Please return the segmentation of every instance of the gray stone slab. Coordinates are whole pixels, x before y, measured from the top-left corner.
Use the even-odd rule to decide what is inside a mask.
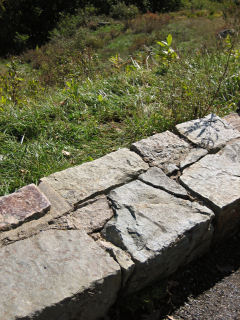
[[[74,205],[94,195],[105,192],[115,186],[117,186],[127,182],[148,169],[147,164],[136,154],[127,149],[121,149],[96,160],[55,173],[47,177],[41,179],[41,181],[46,182],[65,199],[67,200],[70,205]]]
[[[188,196],[186,189],[185,189],[175,181],[167,176],[161,169],[156,167],[152,167],[146,172],[142,174],[138,177],[138,179],[154,187],[159,188],[168,192],[176,196],[181,196],[179,197],[187,198]]]
[[[230,114],[224,117],[224,121],[225,120],[235,129],[239,131],[240,131],[240,115],[236,113],[230,113]]]
[[[167,132],[160,133],[134,143],[131,145],[131,149],[136,152],[148,163],[152,166],[156,166],[162,169],[165,173],[169,174],[179,169],[180,162],[184,159],[191,149],[191,145],[186,142],[173,133],[166,131]]]
[[[240,137],[240,132],[233,128],[226,120],[222,119],[214,114],[212,114],[200,119],[194,120],[179,124],[176,127],[179,133],[190,141],[199,146],[206,149],[211,150],[219,149],[226,145],[226,143],[232,140]]]
[[[190,261],[207,250],[211,242],[213,229],[211,225],[211,221],[213,217],[212,211],[205,207],[195,203],[175,197],[161,190],[152,187],[142,182],[137,180],[116,189],[110,192],[109,196],[115,211],[115,215],[113,219],[108,222],[102,232],[102,235],[109,241],[130,253],[135,264],[134,274],[130,278],[126,294],[139,290],[145,286],[158,278],[164,278],[175,271],[179,266]]]
[[[107,199],[105,195],[101,195],[82,204],[80,208],[68,214],[56,219],[52,221],[52,227],[59,229],[74,229],[83,230],[89,234],[96,232],[102,229],[108,220],[112,219],[113,212],[108,203]]]
[[[182,183],[200,197],[208,202],[218,213],[217,217],[218,221],[218,227],[222,229],[221,232],[228,232],[229,228],[232,229],[236,228],[236,224],[238,225],[240,221],[240,145],[240,141],[236,141],[227,145],[223,150],[216,154],[208,155],[190,167],[184,170],[183,174],[180,178]]]
[[[21,223],[27,220],[34,219],[38,218],[45,214],[50,208],[51,204],[45,196],[34,184],[30,184],[20,189],[16,192],[6,196],[0,197],[0,230],[6,230],[15,227]]]
[[[5,320],[21,319],[56,320],[75,320],[73,319],[90,320],[97,319],[104,315],[111,304],[115,301],[121,282],[120,268],[118,264],[88,236],[82,232],[77,230],[65,231],[51,231],[43,232],[36,236],[10,245],[0,249],[0,285],[2,294],[0,296],[0,319]]]

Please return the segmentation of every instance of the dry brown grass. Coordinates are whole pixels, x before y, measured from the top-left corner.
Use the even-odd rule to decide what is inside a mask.
[[[127,27],[131,29],[134,33],[150,33],[153,31],[161,29],[163,25],[165,25],[170,22],[171,16],[168,14],[160,14],[152,13],[148,12],[148,13],[141,15],[138,16],[134,19],[128,21],[127,23]]]

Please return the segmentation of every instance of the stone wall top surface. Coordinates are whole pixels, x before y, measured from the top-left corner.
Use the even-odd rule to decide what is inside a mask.
[[[134,143],[133,143],[130,148],[142,156],[144,160],[152,166],[156,166],[162,169],[165,173],[170,174],[179,169],[180,166],[185,166],[197,160],[202,156],[206,154],[206,151],[202,149],[194,150],[191,145],[171,132],[167,131],[166,132],[160,133]],[[191,156],[188,155],[191,154]]]
[[[163,190],[168,192],[169,193],[179,197],[186,198],[188,197],[188,194],[185,188],[184,188],[174,180],[168,177],[160,168],[156,167],[151,167],[148,171],[142,174],[138,177],[138,179],[152,186]]]
[[[193,143],[201,147],[211,150],[218,149],[224,146],[228,142],[236,138],[240,138],[240,132],[232,127],[228,122],[222,119],[214,114],[212,114],[200,119],[194,120],[179,124],[176,127],[179,133]]]
[[[109,189],[127,182],[147,170],[148,166],[137,154],[126,149],[121,149],[112,153],[111,153],[96,160],[55,173],[40,180],[48,184],[64,198],[67,200],[70,205],[74,205],[94,195],[105,192]]]
[[[108,220],[112,219],[113,212],[108,203],[107,199],[105,195],[100,195],[93,199],[91,199],[82,204],[81,208],[79,208],[72,212],[68,214],[53,220],[52,223],[55,228],[75,229],[82,230],[89,234],[96,232],[102,229]]]
[[[190,167],[184,170],[183,175],[179,178],[187,187],[202,197],[206,199],[219,209],[223,209],[238,200],[240,200],[240,141],[236,141],[226,146],[223,150],[216,154],[208,155]]]

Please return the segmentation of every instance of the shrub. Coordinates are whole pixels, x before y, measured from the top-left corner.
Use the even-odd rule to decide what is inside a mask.
[[[59,21],[56,26],[53,30],[49,32],[50,39],[53,40],[64,37],[64,38],[68,38],[71,37],[76,34],[77,30],[81,27],[88,25],[93,18],[97,13],[97,9],[92,6],[88,6],[83,9],[78,9],[75,13],[74,15],[67,13],[62,13],[61,12]]]
[[[110,12],[110,16],[111,16],[116,19],[131,19],[137,16],[139,12],[138,8],[134,5],[127,6],[124,2],[119,2],[111,7]]]
[[[131,28],[134,33],[141,33],[143,32],[150,33],[153,31],[161,29],[161,27],[169,22],[171,17],[167,14],[161,14],[151,13],[149,12],[143,15],[140,15],[134,19],[130,20],[127,24],[126,26],[127,28]]]
[[[88,76],[93,76],[95,68],[98,64],[97,57],[93,52],[91,48],[87,47],[82,49],[81,51],[77,49],[72,51],[67,45],[66,47],[62,44],[57,42],[43,46],[37,50],[30,50],[26,52],[23,56],[23,60],[31,63],[33,68],[38,70],[39,74],[39,78],[42,84],[52,86],[57,84],[62,85],[66,82],[64,81],[72,75],[77,78],[80,78]],[[94,43],[95,47],[98,44]]]

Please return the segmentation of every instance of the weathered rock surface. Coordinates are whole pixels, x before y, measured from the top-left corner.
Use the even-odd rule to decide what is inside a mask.
[[[131,145],[131,149],[136,152],[148,163],[152,166],[156,166],[162,169],[166,173],[171,173],[176,170],[178,170],[179,162],[190,152],[191,146],[186,142],[174,134],[168,131],[160,133],[134,143]]]
[[[176,196],[181,196],[179,197],[187,198],[188,196],[186,189],[185,189],[175,181],[168,177],[161,169],[156,167],[152,167],[146,172],[142,174],[138,177],[138,179],[154,187],[159,188],[172,194]]]
[[[199,146],[208,150],[216,150],[226,145],[226,143],[232,140],[240,137],[240,133],[235,129],[225,120],[220,118],[214,114],[212,114],[200,119],[194,120],[179,124],[176,127],[179,133],[193,143]]]
[[[239,131],[240,131],[240,116],[236,113],[232,113],[224,117],[224,121],[225,120],[235,129]]]
[[[200,148],[195,149],[188,143],[174,134],[168,131],[162,133],[156,134],[148,138],[139,141],[131,145],[131,149],[137,153],[148,163],[152,166],[156,166],[162,169],[166,174],[170,174],[177,170],[181,167],[189,165],[196,161],[207,153],[204,149]]]
[[[76,230],[66,231],[51,231],[43,232],[36,236],[10,245],[0,249],[0,285],[2,294],[0,296],[0,319],[5,320],[21,319],[56,320],[88,320],[95,319],[104,315],[109,307],[114,301],[120,286],[121,278],[119,265],[88,236],[81,231]]]
[[[184,170],[183,174],[180,178],[182,183],[196,194],[207,201],[215,210],[217,214],[216,216],[217,220],[217,233],[228,233],[230,229],[235,229],[240,223],[240,141],[236,141],[226,146],[223,150],[216,154],[206,156],[197,163]]]
[[[123,291],[125,286],[129,278],[132,274],[134,270],[135,265],[131,258],[130,254],[109,242],[108,242],[103,239],[98,239],[100,240],[97,240],[98,245],[99,245],[111,255],[114,259],[120,265],[122,273],[122,287]]]
[[[51,203],[51,209],[50,211],[52,216],[55,217],[60,216],[70,211],[71,211],[72,208],[65,199],[60,196],[48,183],[44,182],[40,182],[40,183],[38,186],[42,193],[44,193]]]
[[[39,184],[38,189],[47,197],[51,204],[50,210],[44,215],[38,219],[29,221],[27,221],[21,225],[14,229],[0,233],[0,247],[4,246],[19,240],[25,239],[37,234],[42,231],[45,231],[52,228],[52,221],[54,221],[59,217],[60,217],[68,212],[72,211],[73,208],[58,194],[47,184],[47,183],[43,182]]]
[[[186,158],[181,161],[180,164],[180,168],[183,169],[188,166],[196,162],[201,158],[207,154],[208,154],[208,151],[206,149],[200,148],[192,148],[189,153],[186,157]]]
[[[6,230],[16,226],[21,223],[28,219],[35,219],[42,216],[46,211],[48,211],[51,205],[47,198],[40,191],[34,184],[30,184],[20,189],[16,192],[12,194],[6,196],[0,197],[0,230]]]
[[[188,262],[208,249],[212,236],[211,220],[213,216],[212,211],[205,207],[189,201],[177,198],[161,190],[152,187],[142,182],[137,180],[111,191],[109,196],[115,210],[115,217],[107,223],[101,234],[109,241],[130,253],[135,264],[135,268],[134,273],[130,279],[126,292],[129,293],[139,290],[154,280],[158,277],[163,278],[172,273],[181,265]]]
[[[48,183],[50,187],[60,194],[63,198],[67,200],[70,205],[74,205],[94,195],[105,192],[114,187],[130,181],[136,176],[148,169],[147,164],[136,154],[127,149],[121,149],[96,160],[55,173],[47,177],[41,179],[41,181]]]
[[[107,199],[105,195],[101,195],[82,204],[81,208],[77,209],[69,214],[61,217],[51,222],[53,227],[59,229],[74,229],[83,230],[89,234],[100,230],[103,228],[107,221],[111,219],[113,215],[113,212],[108,203]]]

